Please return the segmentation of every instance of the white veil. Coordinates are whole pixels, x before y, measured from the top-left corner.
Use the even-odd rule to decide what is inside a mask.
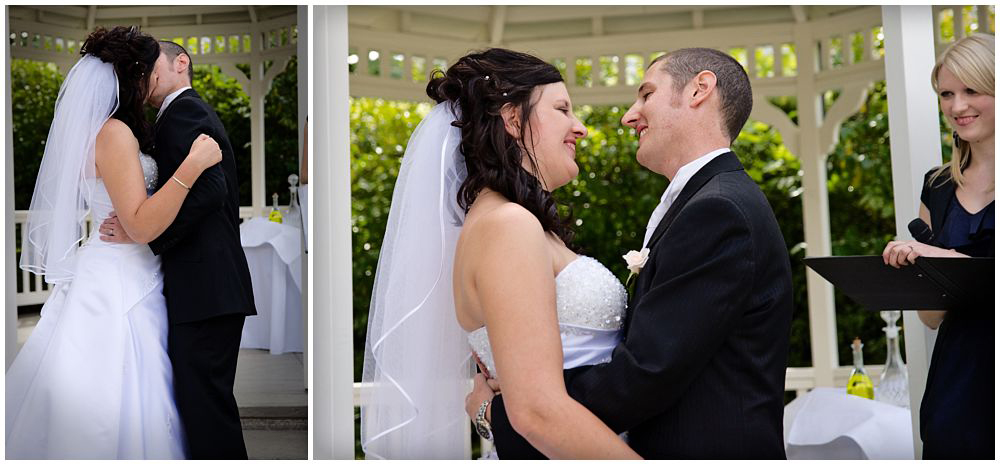
[[[414,131],[408,143],[396,183],[378,264],[368,322],[361,407],[361,443],[367,457],[395,459],[469,459],[465,446],[470,424],[464,410],[464,400],[472,373],[471,352],[464,332],[458,324],[454,307],[452,276],[454,252],[465,214],[457,203],[456,194],[466,174],[464,159],[459,151],[461,130],[451,125],[460,111],[452,101],[436,105]]]
[[[78,245],[85,237],[85,219],[88,214],[96,181],[95,145],[97,134],[116,109],[118,101],[118,81],[112,64],[103,62],[97,57],[88,54],[82,57],[69,72],[60,89],[30,205],[27,221],[22,232],[20,268],[44,276],[46,282],[52,284],[68,282],[73,278]]]

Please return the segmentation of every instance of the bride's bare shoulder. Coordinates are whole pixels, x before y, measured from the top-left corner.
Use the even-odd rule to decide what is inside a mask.
[[[109,118],[102,127],[97,136],[97,143],[100,145],[119,145],[128,144],[126,145],[138,144],[137,140],[127,124],[115,118]]]
[[[534,237],[544,240],[544,231],[540,222],[532,213],[522,206],[516,203],[508,201],[492,206],[487,210],[480,212],[469,229],[471,234],[492,243],[497,241],[504,242],[514,239],[522,240]]]

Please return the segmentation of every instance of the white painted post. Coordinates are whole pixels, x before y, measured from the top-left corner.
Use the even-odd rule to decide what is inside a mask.
[[[349,125],[348,26],[346,6],[312,6],[316,25],[313,44],[317,82],[325,83],[314,88],[313,113],[322,126],[314,130],[313,180],[313,200],[314,248],[310,253],[317,285],[313,287],[314,342],[313,353],[313,410],[311,431],[315,432],[313,445],[314,459],[354,459],[354,450],[352,308],[352,259],[351,255]]]
[[[307,147],[307,141],[303,136],[303,129],[306,129],[309,99],[308,79],[309,75],[309,27],[308,6],[301,5],[297,7],[297,28],[298,32],[297,53],[298,119],[298,134],[299,140],[298,149],[299,161],[298,166],[302,166],[303,147]],[[310,331],[310,320],[308,316],[308,299],[303,297],[301,308],[303,319],[303,334],[305,343],[303,350],[303,379],[304,387],[308,390],[308,366]],[[309,285],[308,260],[307,233],[304,228],[300,236],[302,243],[301,251],[305,259],[301,260],[302,268],[302,296],[309,296]],[[300,212],[309,219],[308,212]]]
[[[825,161],[827,155],[820,143],[820,132],[822,108],[815,82],[818,62],[813,38],[809,23],[795,24],[795,38],[798,68],[797,89],[799,136],[799,156],[803,171],[802,181],[803,189],[802,195],[804,228],[807,256],[827,256],[831,254],[827,176]],[[807,268],[807,288],[810,325],[810,342],[816,387],[834,387],[834,369],[839,366],[837,346],[834,297],[832,285],[812,270]]]
[[[263,61],[261,57],[264,45],[262,35],[255,24],[251,36],[253,51],[253,56],[250,63],[249,90],[251,137],[251,205],[255,216],[263,216],[267,205],[265,187],[265,177],[264,172],[265,160],[265,96],[267,89],[264,77]]]
[[[5,112],[6,121],[5,130],[5,166],[4,170],[5,196],[5,221],[4,230],[5,264],[6,269],[5,278],[5,369],[10,366],[16,354],[17,348],[17,320],[16,289],[15,236],[14,181],[13,171],[14,167],[13,158],[11,71],[11,50],[9,40],[5,40],[6,44],[5,71],[5,95],[6,99]],[[5,6],[5,39],[9,33],[9,6]]]
[[[890,128],[890,143],[897,238],[910,239],[907,223],[917,216],[922,181],[925,173],[942,162],[938,106],[930,81],[930,74],[935,62],[934,50],[935,24],[930,6],[882,6],[885,41],[885,69]],[[919,413],[936,332],[923,325],[914,312],[903,312],[905,341],[915,453],[916,458],[922,457],[922,445],[919,435]]]

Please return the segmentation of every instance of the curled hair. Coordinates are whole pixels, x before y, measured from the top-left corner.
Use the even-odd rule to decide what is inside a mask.
[[[149,78],[160,53],[160,47],[157,41],[151,36],[142,32],[136,27],[117,26],[109,30],[102,27],[95,29],[84,42],[80,51],[81,55],[90,54],[113,66],[118,79],[118,105],[113,117],[125,123],[131,130],[143,151],[149,153],[152,145],[152,134],[151,125],[145,118],[144,105],[149,89]]]
[[[931,73],[931,82],[935,92],[939,92],[938,73],[944,67],[966,86],[981,94],[995,96],[995,38],[991,35],[976,33],[957,41],[951,45],[940,55]],[[951,161],[935,171],[928,180],[928,186],[932,185],[938,178],[947,173],[942,182],[949,178],[960,188],[964,183],[963,171],[971,164],[972,154],[971,144],[957,136],[957,132],[953,132],[953,148]]]
[[[534,89],[539,86],[563,81],[561,74],[555,67],[532,55],[500,48],[492,48],[464,56],[445,71],[434,70],[426,89],[427,95],[439,103],[446,101],[456,102],[461,110],[461,118],[451,124],[461,129],[460,151],[465,159],[468,174],[457,194],[458,204],[467,212],[483,188],[489,188],[528,210],[539,220],[544,231],[554,233],[569,247],[573,237],[570,218],[560,216],[556,202],[541,180],[535,155],[530,151],[531,144],[521,143],[506,131],[501,109],[509,103],[520,112],[520,141],[526,141],[533,137],[530,126],[530,116],[536,103],[532,99]],[[525,169],[522,160],[527,157],[534,174]]]

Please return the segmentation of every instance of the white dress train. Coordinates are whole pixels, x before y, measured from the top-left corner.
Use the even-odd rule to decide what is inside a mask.
[[[145,245],[101,242],[97,227],[79,249],[73,281],[56,285],[41,311],[41,319],[6,373],[6,459],[184,459],[184,435],[173,397],[172,370],[167,353],[167,317],[159,258]],[[93,182],[94,192],[91,214],[96,225],[114,209],[102,181]],[[147,182],[155,165],[147,155],[140,155]]]

